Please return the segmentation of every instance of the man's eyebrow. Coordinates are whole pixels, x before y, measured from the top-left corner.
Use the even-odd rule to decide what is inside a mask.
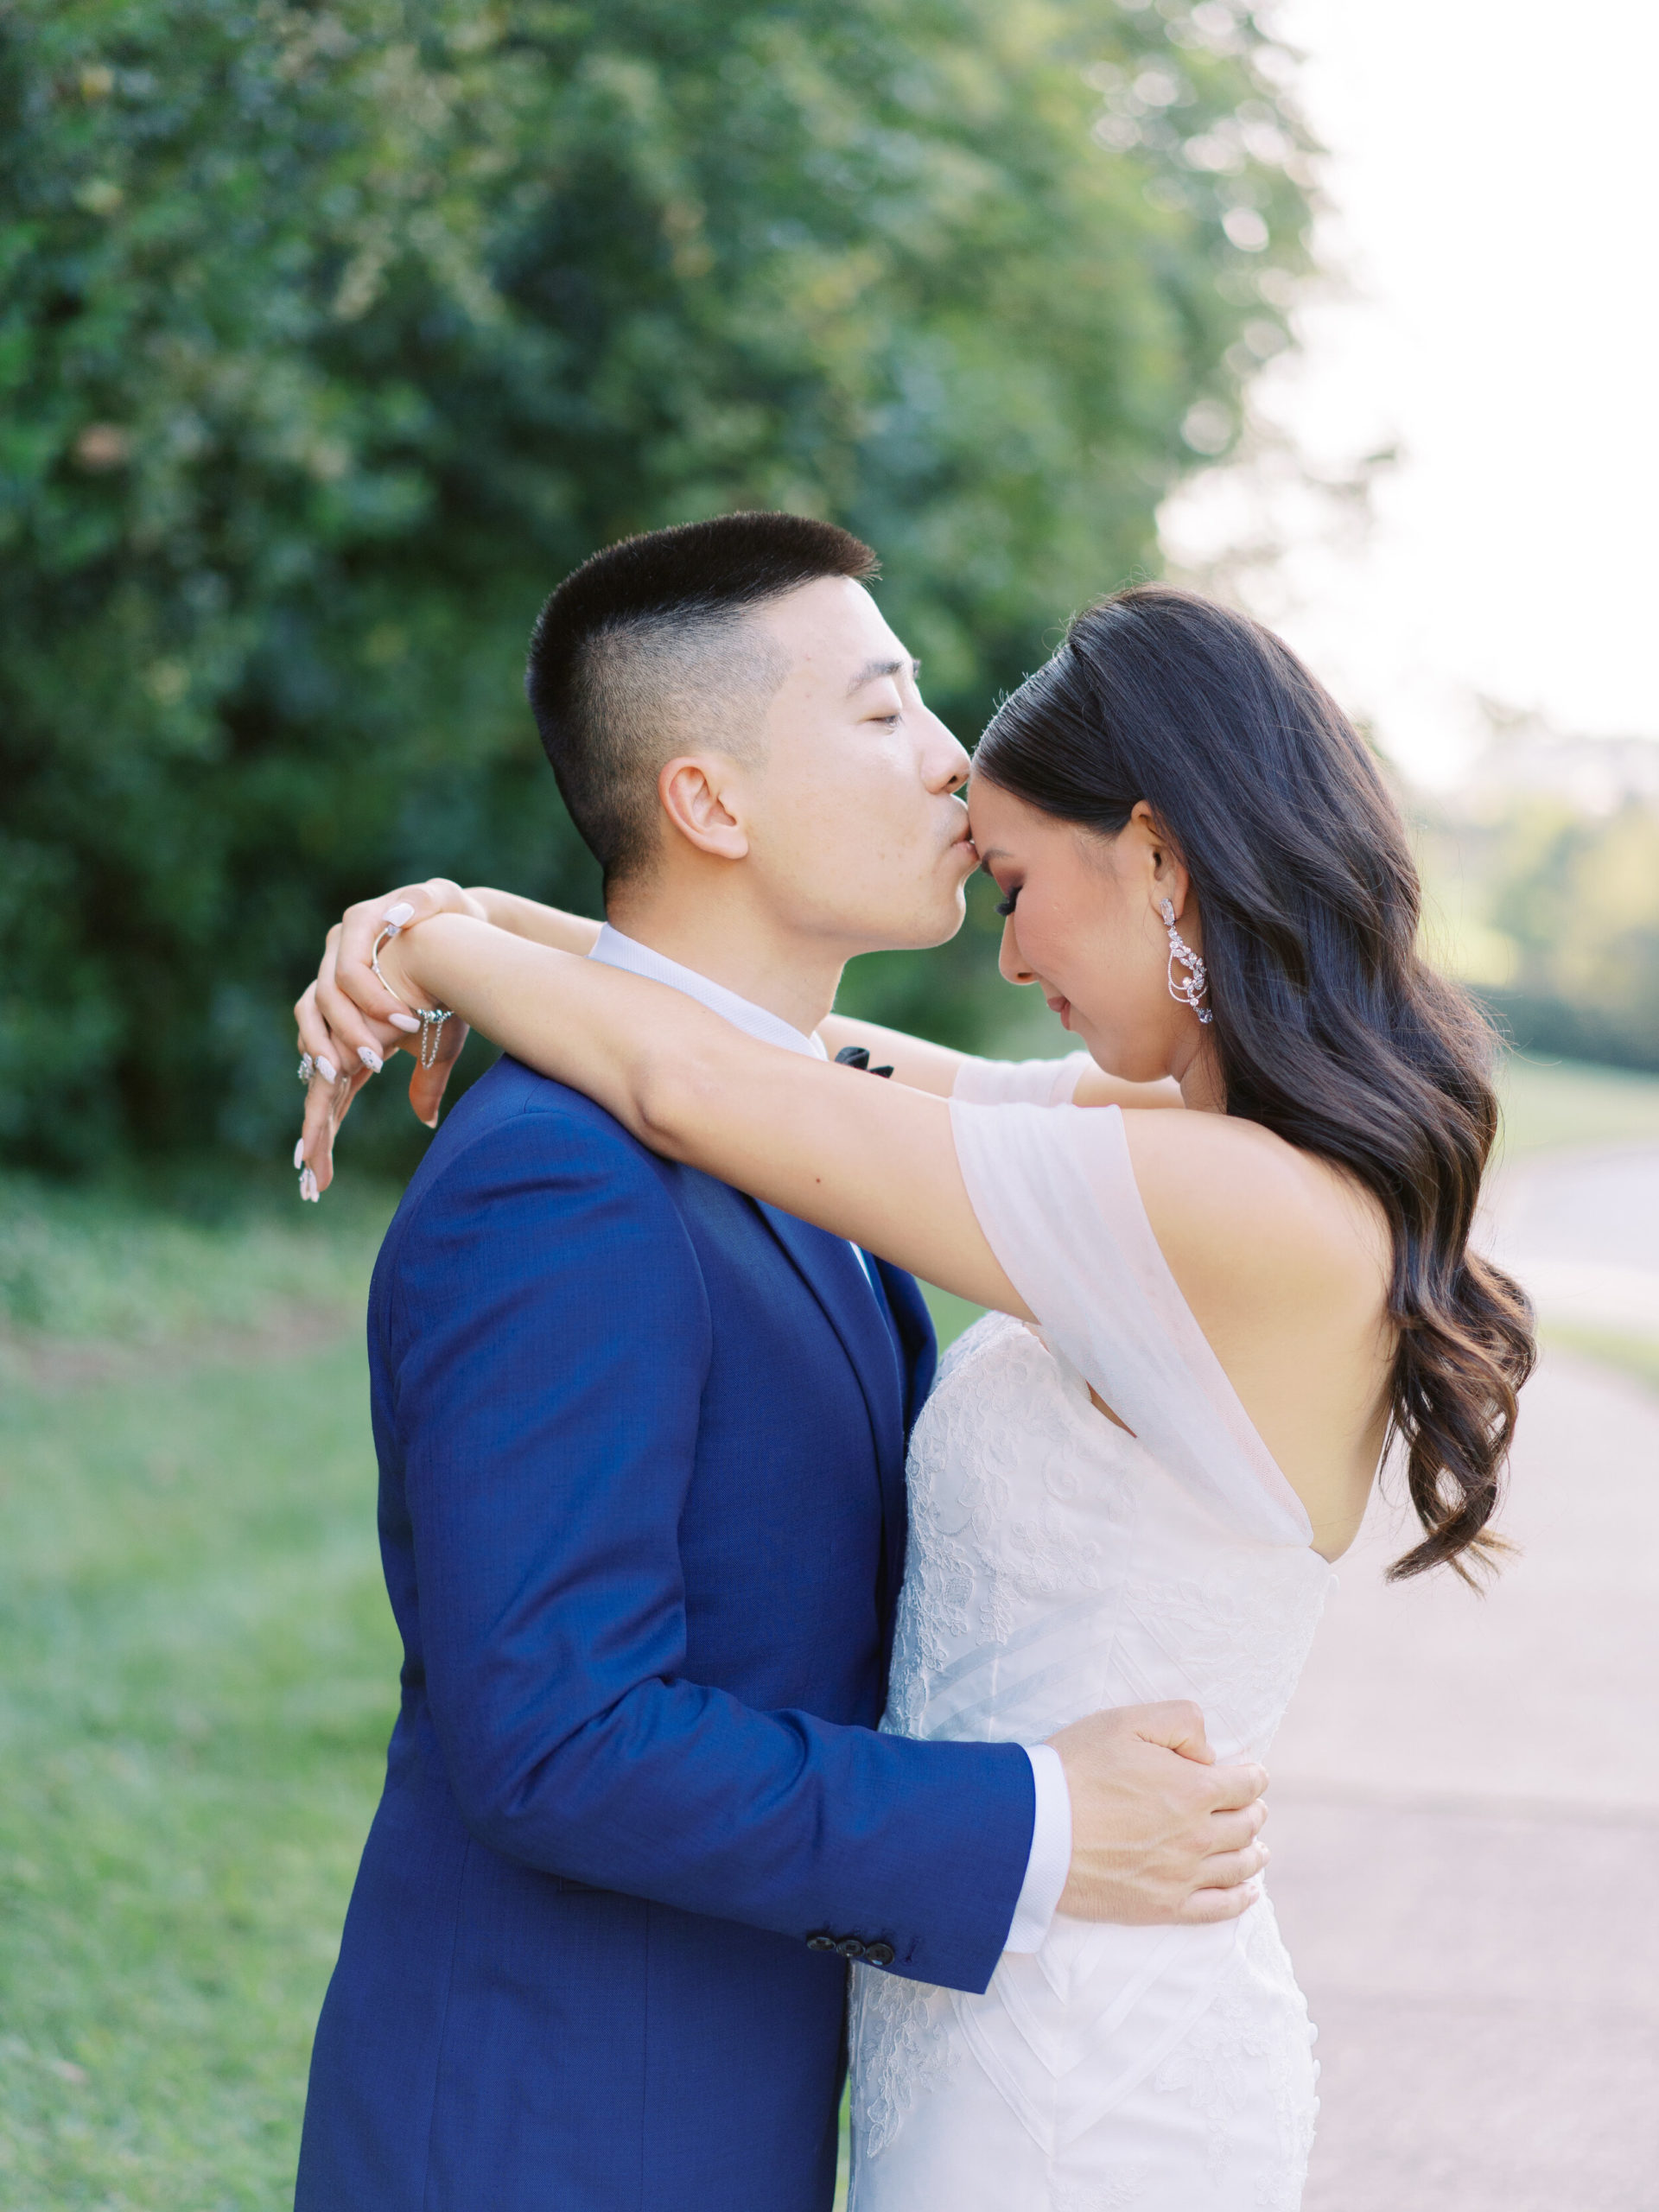
[[[848,696],[851,696],[868,683],[879,679],[895,676],[908,665],[914,679],[919,677],[921,664],[919,658],[912,658],[907,662],[901,658],[885,660],[870,660],[860,670],[848,687]]]

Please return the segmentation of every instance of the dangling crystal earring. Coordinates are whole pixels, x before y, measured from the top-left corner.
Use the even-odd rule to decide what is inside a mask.
[[[1170,996],[1192,1008],[1201,1024],[1209,1025],[1212,1020],[1211,1011],[1201,1003],[1207,995],[1207,976],[1205,961],[1186,944],[1176,926],[1173,903],[1166,899],[1160,902],[1160,911],[1169,937],[1169,951],[1166,975]],[[1178,965],[1187,972],[1178,976]]]

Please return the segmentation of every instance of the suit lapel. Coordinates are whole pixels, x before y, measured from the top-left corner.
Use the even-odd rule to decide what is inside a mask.
[[[932,1319],[920,1289],[912,1275],[879,1258],[874,1262],[886,1293],[887,1306],[899,1339],[901,1371],[905,1379],[905,1425],[907,1436],[932,1388],[938,1370],[938,1349]]]
[[[932,1386],[938,1367],[938,1344],[931,1313],[913,1277],[885,1262],[875,1262],[885,1294],[885,1303],[896,1339],[904,1390],[903,1416],[905,1446],[884,1513],[882,1606],[883,1676],[890,1673],[899,1595],[906,1571],[908,1534],[906,1465],[909,1435]]]
[[[815,1294],[840,1339],[865,1395],[875,1449],[881,1521],[881,1571],[877,1596],[881,1628],[883,1681],[890,1666],[898,1598],[905,1571],[907,1537],[906,1459],[909,1431],[931,1385],[938,1355],[931,1317],[913,1279],[879,1261],[875,1262],[886,1295],[875,1292],[858,1255],[845,1241],[759,1201],[753,1202]]]
[[[871,1425],[886,1522],[891,1522],[895,1501],[902,1511],[906,1425],[906,1391],[897,1338],[859,1258],[847,1241],[757,1200],[758,1209],[818,1300],[841,1342],[865,1396]]]

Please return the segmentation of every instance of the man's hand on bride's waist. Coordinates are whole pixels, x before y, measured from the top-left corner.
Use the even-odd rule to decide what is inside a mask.
[[[1173,1702],[1102,1712],[1071,1725],[1050,1739],[1065,1766],[1073,1817],[1071,1867],[1057,1909],[1070,1916],[1129,1924],[1197,1924],[1236,1918],[1257,1900],[1268,1847],[1258,1839],[1266,1817],[1267,1771],[1254,1763],[1217,1766],[1205,1739],[1203,1714],[1194,1704]]]

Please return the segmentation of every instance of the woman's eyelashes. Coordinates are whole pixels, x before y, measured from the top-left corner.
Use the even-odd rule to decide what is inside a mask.
[[[1015,911],[1020,893],[1020,887],[1016,886],[1008,891],[1005,897],[997,903],[995,911],[1000,916],[1005,918],[1012,916]]]

